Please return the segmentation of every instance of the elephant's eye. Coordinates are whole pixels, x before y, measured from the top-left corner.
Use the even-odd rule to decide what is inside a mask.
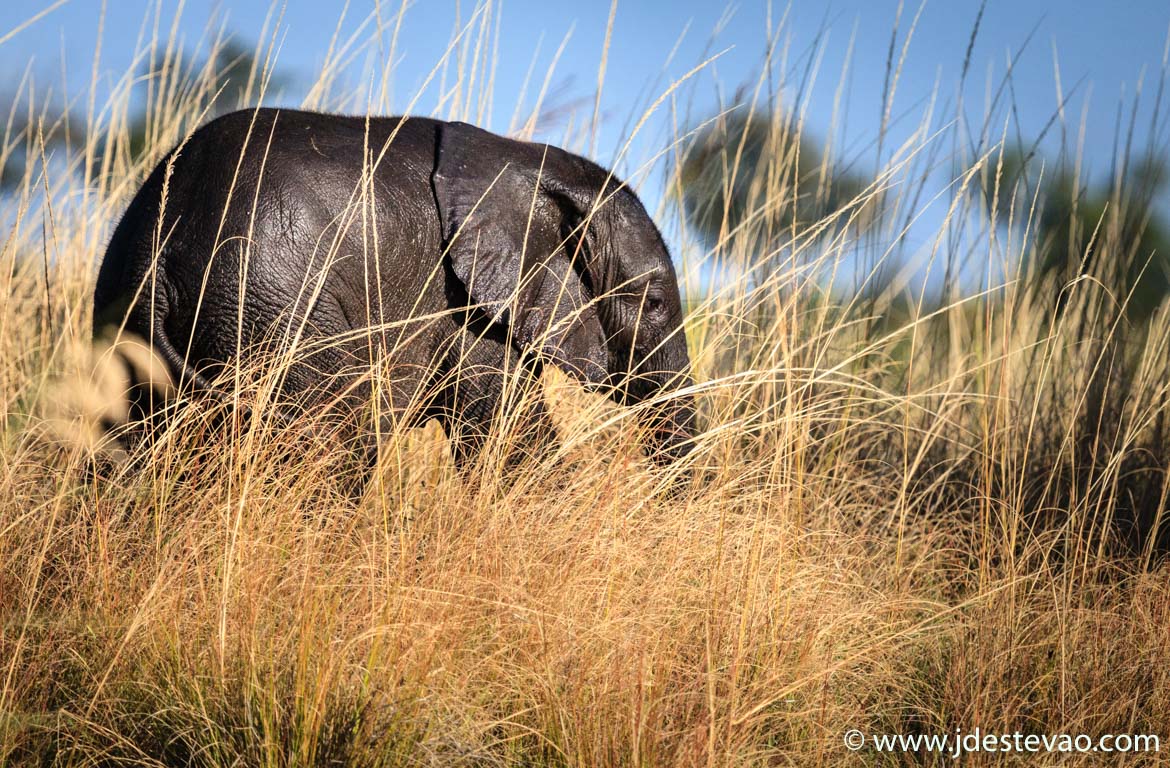
[[[650,295],[646,297],[645,304],[646,313],[653,315],[659,315],[665,310],[665,303],[662,297],[658,296]]]

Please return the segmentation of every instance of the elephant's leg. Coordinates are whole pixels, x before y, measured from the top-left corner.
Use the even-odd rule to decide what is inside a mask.
[[[389,360],[355,346],[345,358],[332,364],[340,372],[318,382],[321,392],[310,412],[319,417],[324,427],[345,449],[346,461],[340,480],[350,498],[360,498],[377,468],[388,438],[425,421],[429,411],[427,399],[428,373],[434,366],[420,353],[404,347],[399,360]]]
[[[453,455],[458,468],[465,472],[475,465],[496,428],[505,467],[514,468],[526,458],[549,450],[555,442],[555,427],[542,398],[539,383],[539,363],[524,362],[520,370],[506,373],[499,367],[479,365],[465,366],[453,373],[451,383],[444,389],[441,407],[435,412],[451,442]]]
[[[545,404],[537,381],[527,406],[521,409],[511,432],[512,443],[506,460],[509,467],[517,466],[525,457],[543,458],[555,452],[558,444],[558,438],[556,428]]]

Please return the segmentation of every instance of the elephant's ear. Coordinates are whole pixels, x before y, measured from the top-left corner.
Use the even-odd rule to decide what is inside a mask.
[[[494,320],[510,327],[514,344],[536,351],[585,383],[601,383],[607,375],[607,343],[592,298],[570,261],[562,242],[565,211],[542,189],[541,177],[564,172],[562,151],[509,140],[463,123],[445,123],[440,126],[432,181],[447,251],[455,275],[462,281],[472,302],[480,305]]]

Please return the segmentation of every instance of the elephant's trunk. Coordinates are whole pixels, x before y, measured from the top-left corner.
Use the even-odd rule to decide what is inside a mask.
[[[671,396],[656,407],[649,409],[645,418],[646,425],[649,429],[649,453],[656,463],[663,465],[669,464],[688,455],[694,449],[694,440],[697,430],[694,396],[689,394]],[[689,387],[692,383],[689,377],[679,376],[669,383],[668,389]]]
[[[694,394],[688,391],[694,383],[688,373],[690,365],[685,338],[681,330],[631,370],[613,374],[614,387],[612,396],[621,404],[641,406],[640,421],[646,432],[646,442],[643,447],[654,462],[660,466],[668,465],[683,458],[692,452],[697,431],[696,403]],[[625,354],[618,352],[611,360],[611,369],[621,370],[620,363]]]

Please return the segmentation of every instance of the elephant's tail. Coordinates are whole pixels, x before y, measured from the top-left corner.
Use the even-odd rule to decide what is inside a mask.
[[[177,390],[189,390],[219,399],[223,393],[202,373],[188,362],[187,356],[179,352],[170,339],[165,330],[164,317],[159,317],[153,324],[151,340],[151,349],[165,364],[171,377],[169,384]]]

